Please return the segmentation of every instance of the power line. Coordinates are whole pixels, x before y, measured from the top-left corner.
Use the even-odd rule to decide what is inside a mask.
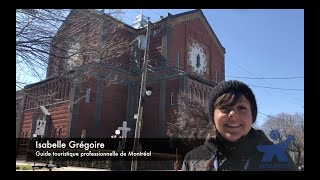
[[[146,9],[160,16],[162,16],[162,15],[150,9]]]
[[[272,87],[260,86],[253,85],[247,84],[250,86],[264,88],[273,89],[284,90],[288,90],[301,91],[305,91],[302,89],[293,89],[279,88]]]
[[[300,106],[300,104],[296,103],[297,101],[299,101],[303,101],[295,97],[290,96],[287,92],[283,91],[283,89],[279,88],[267,88],[269,89],[273,89],[280,90],[277,92],[280,92],[290,98],[288,100],[295,104]],[[239,65],[238,65],[234,63],[237,67],[243,70],[253,76],[257,78],[259,78],[259,77],[252,73],[248,71]],[[263,83],[263,87],[262,85],[263,88],[265,84],[271,86],[273,86],[265,80],[263,79],[258,79],[259,81]],[[292,101],[292,100],[295,100],[296,100],[296,101],[296,102]],[[291,100],[290,99],[293,99]]]
[[[235,70],[239,72],[242,74],[245,74],[239,71],[239,69],[243,70],[246,73],[250,75],[248,76],[252,76],[258,78],[253,80],[260,80],[258,81],[262,83],[262,85],[268,84],[266,85],[272,86],[271,84],[266,81],[264,80],[266,79],[259,79],[259,77],[251,73],[240,66],[234,63],[232,63],[238,67],[239,68],[235,68],[231,67],[231,64],[227,64],[226,62],[226,65],[228,65]],[[291,96],[280,88],[281,89],[275,88],[275,89],[280,91],[278,92],[281,93],[288,97],[289,98],[288,100],[294,104],[295,104],[300,106],[301,105],[295,102],[299,101],[304,101],[299,99],[295,97],[293,97]],[[265,88],[265,91],[270,93],[274,94],[276,94],[266,90],[267,88]],[[270,89],[274,89],[274,88],[268,88]],[[230,62],[229,60],[228,62]],[[226,61],[227,63],[227,60]],[[294,100],[296,101],[293,101]]]
[[[142,64],[143,71],[141,79],[141,85],[139,99],[138,110],[137,114],[138,116],[136,122],[135,132],[133,148],[133,153],[138,152],[139,145],[140,133],[142,128],[142,124],[143,104],[143,99],[145,98],[146,90],[147,71],[148,63],[148,53],[150,44],[150,40],[151,26],[150,18],[148,18],[147,31],[146,35],[147,39],[147,46],[144,52],[144,57],[143,66]],[[137,157],[135,156],[132,157],[131,167],[131,171],[136,171],[137,169]]]
[[[296,77],[275,77],[273,78],[269,77],[271,78],[265,77],[246,77],[232,76],[225,76],[228,77],[240,78],[247,79],[301,79],[305,78],[301,76],[300,78],[300,76]]]
[[[249,77],[252,76],[256,78],[252,80],[259,80],[259,82],[263,85],[268,84],[266,85],[272,86],[271,84],[264,80],[267,80],[259,77],[258,77],[255,75],[246,70],[238,65],[234,63],[232,64],[235,64],[238,68],[234,68],[237,72],[239,68],[242,70],[247,73],[250,74]],[[295,103],[299,101],[299,105],[301,100],[302,102],[302,100],[295,97],[290,96],[287,92],[283,91],[285,89],[279,88],[275,88],[280,91],[279,92],[283,94],[289,98],[288,100],[293,103],[298,105],[298,103]],[[206,18],[211,19],[213,22],[214,20],[214,19],[206,13],[205,14]],[[225,60],[225,64],[228,65],[230,64],[226,63],[229,61],[226,59]],[[266,89],[263,89],[267,92],[270,92]],[[243,73],[239,71],[242,75]],[[272,87],[271,89],[273,89]],[[301,91],[300,89],[299,91]],[[210,25],[210,22],[209,23]]]
[[[248,84],[249,86],[256,87],[265,88],[272,89],[285,90],[300,91],[305,91],[302,89],[298,89],[284,88],[273,87],[261,86],[254,85]],[[149,61],[157,63],[161,63],[153,59],[149,59]],[[170,64],[165,64],[169,67],[166,68],[168,68],[172,67],[168,65]]]
[[[271,118],[279,120],[283,120],[284,119],[277,118],[266,114],[261,112],[257,112],[270,118]]]
[[[130,9],[135,12],[137,12],[140,16],[141,14],[142,13],[134,9]]]

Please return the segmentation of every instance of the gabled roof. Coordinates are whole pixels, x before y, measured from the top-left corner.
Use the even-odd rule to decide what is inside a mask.
[[[167,22],[173,27],[178,24],[185,23],[185,22],[199,18],[200,18],[205,26],[205,29],[206,27],[208,33],[212,39],[213,41],[217,46],[219,50],[220,55],[222,55],[222,57],[225,53],[225,49],[222,45],[218,39],[209,23],[203,13],[201,9],[195,9],[197,10],[193,10],[178,14],[174,15],[168,13],[168,16],[158,21],[153,23],[152,28],[155,28],[162,25],[166,22]],[[141,31],[138,33],[140,33],[146,30],[144,28],[142,29],[137,29]]]
[[[213,41],[217,46],[219,50],[221,56],[225,54],[225,48],[224,48],[215,34],[213,30],[203,13],[201,9],[197,9],[195,10],[194,10],[178,14],[174,15],[169,14],[168,18],[172,19],[171,20],[170,24],[173,26],[174,26],[177,24],[188,21],[198,18],[203,21],[204,25]]]
[[[203,21],[204,25],[213,41],[217,46],[221,55],[225,55],[225,49],[222,45],[218,39],[209,23],[203,13],[201,9],[195,9],[197,10],[193,10],[178,14],[174,15],[168,13],[168,16],[154,23],[153,24],[153,28],[163,24],[165,22],[167,22],[174,26],[183,22],[189,21],[194,19],[199,18]],[[140,29],[136,29],[130,26],[125,23],[118,20],[110,15],[104,14],[96,10],[90,9],[82,9],[82,11],[87,11],[89,15],[101,16],[112,19],[112,20],[116,22],[124,25],[123,28],[128,31],[137,35],[140,34],[145,31],[145,28]],[[74,9],[72,10],[71,10],[67,18],[66,19],[67,22],[69,17],[70,19],[73,13],[80,10]],[[63,23],[58,31],[61,30],[64,25],[64,23]]]
[[[110,19],[116,23],[122,24],[123,26],[122,28],[130,32],[135,34],[137,31],[137,30],[121,21],[107,14],[105,14],[96,10],[92,9],[72,9],[69,13],[67,17],[60,27],[57,33],[62,30],[68,21],[73,18],[74,14],[75,14],[79,11],[83,11],[83,12],[87,13],[87,16],[92,16],[101,17],[106,19]]]

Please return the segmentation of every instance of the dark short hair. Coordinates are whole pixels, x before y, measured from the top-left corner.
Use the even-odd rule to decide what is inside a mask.
[[[209,102],[209,110],[210,120],[213,120],[214,116],[214,111],[213,111],[215,107],[214,106],[217,99],[217,98],[226,93],[239,93],[242,95],[243,95],[249,100],[251,109],[253,124],[256,120],[257,114],[257,106],[255,96],[252,91],[247,85],[242,82],[235,80],[231,80],[227,81],[223,81],[217,84],[213,89],[211,94],[211,98]]]

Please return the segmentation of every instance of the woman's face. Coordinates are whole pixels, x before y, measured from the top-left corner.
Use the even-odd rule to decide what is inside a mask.
[[[223,104],[217,107],[214,111],[214,122],[219,133],[226,139],[231,142],[234,142],[241,138],[242,136],[247,135],[251,128],[252,124],[252,116],[250,103],[246,97],[242,95],[238,102],[237,102],[232,106],[223,105]]]

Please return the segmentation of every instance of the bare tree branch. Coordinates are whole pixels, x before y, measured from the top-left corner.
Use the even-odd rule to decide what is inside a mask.
[[[51,63],[60,72],[59,76],[65,76],[70,69],[66,67],[67,62],[71,59],[85,55],[90,56],[91,60],[107,61],[119,57],[130,50],[130,46],[132,41],[123,37],[119,33],[119,29],[123,28],[123,24],[118,22],[116,19],[110,17],[110,15],[116,16],[121,15],[122,11],[117,9],[109,10],[106,15],[100,14],[95,10],[76,10],[74,16],[69,17],[70,10],[64,9],[16,9],[16,59],[17,67],[24,67],[24,73],[35,77],[39,80],[44,80],[49,62],[50,56],[56,60]],[[79,44],[78,49],[72,49],[77,46],[69,46],[75,43]],[[72,52],[70,55],[66,52]],[[101,39],[100,42],[95,41]]]
[[[200,145],[206,138],[215,136],[215,128],[212,122],[209,118],[208,113],[208,99],[201,99],[197,97],[190,98],[192,97],[185,93],[182,93],[177,95],[177,108],[174,112],[174,115],[170,118],[171,122],[168,123],[168,127],[167,134],[170,138],[174,139],[178,139],[181,143],[191,148]]]
[[[124,24],[112,17],[120,16],[123,11],[118,9],[109,10],[103,14],[95,10],[90,9],[76,10],[71,11],[67,9],[16,9],[16,85],[17,89],[22,89],[26,95],[29,108],[36,107],[42,105],[54,104],[58,102],[57,97],[61,93],[61,88],[67,86],[66,83],[85,83],[93,79],[104,77],[105,86],[109,86],[115,84],[123,82],[116,74],[109,75],[104,72],[97,73],[98,67],[107,64],[110,66],[119,67],[125,65],[119,61],[122,56],[129,52],[134,38],[127,38],[122,35]],[[35,87],[24,89],[25,85],[30,84],[29,80],[23,77],[29,76],[36,78],[40,81],[45,79],[45,74],[47,74],[47,79],[53,79],[47,83],[55,85]],[[84,97],[82,96],[73,102],[78,103]],[[81,61],[81,64],[71,63],[74,61]]]

